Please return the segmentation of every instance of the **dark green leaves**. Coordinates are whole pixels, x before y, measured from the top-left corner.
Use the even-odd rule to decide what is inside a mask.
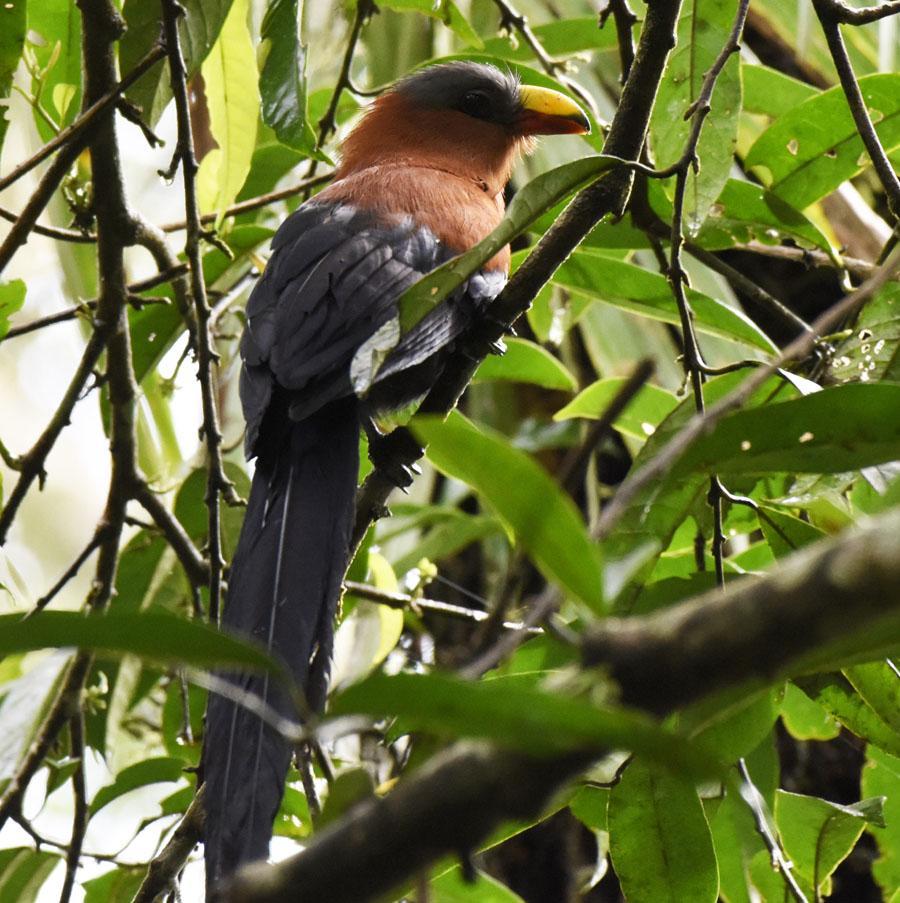
[[[445,421],[433,417],[416,419],[413,428],[416,435],[426,446],[429,460],[442,471],[472,486],[491,506],[515,534],[517,540],[549,579],[557,580],[567,590],[596,610],[600,610],[602,603],[601,567],[597,551],[574,504],[539,466],[525,454],[514,449],[497,434],[480,429],[456,411]]]
[[[885,383],[869,385],[850,384],[828,388],[818,393],[753,410],[741,411],[727,417],[710,434],[696,443],[676,467],[679,472],[716,470],[720,473],[762,473],[776,471],[835,473],[900,459],[900,385]]]
[[[230,664],[265,670],[275,667],[266,654],[247,643],[218,632],[203,624],[156,612],[130,613],[111,612],[103,615],[85,615],[75,612],[45,611],[26,620],[20,615],[0,615],[0,654],[56,647],[62,648],[75,647],[119,655],[131,653],[152,661],[193,665],[201,668]]]
[[[307,83],[306,78],[306,48],[300,41],[300,0],[269,0],[261,31],[262,42],[258,51],[262,60],[259,87],[262,98],[262,114],[264,122],[272,128],[281,143],[308,154],[315,149],[316,138],[306,116]]]

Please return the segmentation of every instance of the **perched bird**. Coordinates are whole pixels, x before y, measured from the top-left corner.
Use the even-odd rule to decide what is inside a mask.
[[[401,339],[364,399],[354,396],[349,369],[355,350],[394,314],[398,297],[424,274],[480,241],[500,223],[504,209],[503,192],[518,154],[531,149],[536,134],[588,133],[590,125],[582,109],[560,92],[520,84],[516,77],[487,65],[458,61],[418,70],[378,97],[344,142],[333,184],[291,214],[273,238],[271,259],[249,300],[241,350],[243,362],[240,391],[247,426],[246,453],[257,460],[245,520],[232,565],[223,620],[224,629],[258,639],[286,663],[314,710],[324,705],[333,639],[333,621],[348,560],[357,478],[360,427],[370,427],[378,412],[400,408],[421,397],[439,376],[455,340],[505,283],[510,251],[504,249]],[[209,695],[203,762],[206,813],[205,846],[208,889],[248,860],[265,859],[292,752],[291,744],[251,712],[218,694]],[[229,682],[264,699],[277,713],[296,720],[298,714],[287,692],[268,676],[230,673]]]

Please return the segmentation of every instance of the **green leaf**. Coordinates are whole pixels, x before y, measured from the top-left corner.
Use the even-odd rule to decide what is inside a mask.
[[[774,122],[757,140],[747,155],[745,164],[763,172],[768,189],[801,210],[821,198],[870,165],[842,89],[837,86],[794,107]],[[878,74],[860,78],[859,83],[877,133],[886,152],[890,153],[900,147],[900,74]]]
[[[900,755],[900,736],[867,704],[843,675],[838,673],[831,673],[798,678],[794,681],[801,690],[826,709],[836,720],[853,733],[892,755]]]
[[[736,473],[741,475],[780,472],[836,473],[900,459],[900,384],[849,384],[827,388],[817,393],[751,410],[739,411],[725,418],[708,434],[692,445],[675,467],[677,474],[715,470],[720,474]]]
[[[131,903],[146,876],[146,868],[119,867],[105,873],[99,877],[83,882],[82,886],[85,892],[84,903]]]
[[[884,899],[890,899],[900,885],[900,759],[871,745],[867,750],[867,761],[862,771],[861,792],[867,797],[884,797],[884,826],[872,825],[867,826],[876,841],[880,855],[872,865],[872,874],[884,893]]]
[[[0,850],[0,900],[18,903],[34,903],[42,886],[55,868],[63,859],[58,854],[35,850],[30,848],[11,848]]]
[[[95,795],[90,804],[89,811],[92,817],[108,804],[131,791],[151,784],[177,781],[184,778],[185,761],[179,758],[157,757],[137,763],[122,770],[116,777],[114,782],[101,788]]]
[[[658,426],[679,404],[673,393],[647,382],[640,389],[630,402],[625,410],[614,422],[615,428],[643,442],[653,434]],[[624,377],[612,377],[598,380],[583,390],[570,402],[554,415],[554,420],[563,420],[576,417],[600,418],[626,381]]]
[[[483,45],[482,40],[466,19],[452,0],[381,0],[379,6],[401,12],[417,12],[440,21],[454,32],[465,42],[480,49]]]
[[[869,707],[900,737],[900,676],[895,669],[885,661],[850,666],[843,669],[843,673]]]
[[[871,382],[881,380],[900,382],[900,283],[890,282],[877,291],[859,315],[850,336],[837,346],[829,366],[829,374],[835,380],[843,382],[850,381]]]
[[[684,118],[692,105],[698,100],[705,75],[728,40],[737,9],[737,0],[689,0],[684,6],[677,27],[677,46],[671,55],[659,90],[651,119],[650,138],[657,166],[662,169],[678,161],[685,150],[693,120]],[[709,114],[704,122],[697,146],[697,153],[700,163],[699,172],[690,171],[685,194],[685,224],[690,235],[696,234],[728,178],[732,166],[741,104],[741,85],[739,60],[736,54],[730,57],[716,81]]]
[[[246,179],[254,152],[260,105],[260,98],[256,72],[256,58],[247,22],[249,0],[234,0],[217,40],[202,66],[211,131],[219,147],[209,151],[201,163],[197,176],[198,199],[202,210],[222,213],[234,201]]]
[[[781,704],[781,717],[789,733],[797,740],[831,740],[840,733],[840,727],[835,718],[793,683],[787,682]]]
[[[608,826],[607,811],[610,792],[609,787],[585,786],[580,789],[572,800],[569,806],[571,813],[587,827],[593,830],[606,831]]]
[[[597,611],[602,611],[601,565],[596,546],[588,535],[586,527],[574,504],[537,463],[523,453],[511,447],[502,436],[478,427],[455,410],[445,421],[435,417],[417,417],[412,426],[415,435],[427,448],[428,459],[441,471],[470,485],[485,499],[514,533],[517,540],[548,578],[557,581],[567,590]]]
[[[795,516],[766,505],[759,505],[759,524],[764,536],[776,558],[784,557],[803,547],[826,537],[825,532]]]
[[[666,278],[637,265],[588,251],[576,251],[553,275],[553,283],[592,300],[601,301],[658,320],[677,325],[680,321],[676,303]],[[773,342],[743,313],[696,290],[688,289],[687,294],[697,329],[702,332],[730,339],[748,347],[773,354],[777,349]]]
[[[463,876],[459,868],[448,871],[429,882],[428,889],[428,899],[434,903],[524,903],[523,899],[500,882],[482,871],[476,869],[474,880]]]
[[[31,90],[56,119],[58,126],[69,125],[79,111],[81,100],[81,16],[76,4],[68,0],[34,0],[28,5],[27,22],[28,31],[37,34],[38,40],[27,40],[26,48],[33,53],[38,68],[44,73],[42,78],[33,80]],[[34,120],[42,141],[48,141],[55,134],[41,116],[36,114]],[[54,103],[60,96],[59,88],[70,97],[67,108],[63,111]]]
[[[11,90],[13,75],[18,65],[24,43],[26,30],[26,0],[10,0],[0,7],[0,100],[9,98]],[[8,107],[0,108],[0,150],[2,147],[8,125],[7,113]]]
[[[571,55],[597,49],[615,50],[617,46],[616,33],[613,27],[598,28],[596,16],[579,17],[575,16],[567,16],[563,19],[533,26],[532,30],[546,52],[552,57]],[[509,34],[484,40],[484,53],[504,59],[526,62],[535,59],[535,52],[528,43]]]
[[[307,154],[312,154],[316,146],[316,137],[306,115],[307,89],[306,66],[307,50],[300,37],[302,10],[301,0],[269,0],[261,29],[261,43],[259,53],[262,60],[259,81],[263,121],[272,128],[281,143]]]
[[[0,341],[4,338],[10,327],[9,318],[23,307],[26,294],[26,284],[20,278],[9,282],[0,284]],[[2,16],[2,9],[0,9],[0,16]]]
[[[484,360],[474,374],[473,382],[502,381],[511,381],[529,383],[547,388],[563,391],[574,391],[577,386],[575,378],[556,357],[536,343],[520,338],[505,339],[506,351],[502,356],[491,355]]]
[[[621,709],[597,707],[588,701],[549,692],[521,680],[500,678],[471,682],[441,674],[400,674],[392,675],[376,674],[338,694],[329,707],[329,716],[353,714],[390,715],[402,717],[404,729],[423,729],[441,736],[478,737],[492,740],[503,746],[538,755],[553,754],[586,747],[632,750],[668,768],[694,776],[717,774],[721,769],[715,759],[711,759],[704,748],[660,727],[646,716]]]
[[[608,812],[611,858],[625,897],[631,903],[715,903],[718,896],[718,876],[712,838],[700,800],[692,783],[652,767],[637,758],[631,761],[610,793]]]
[[[150,661],[193,665],[202,668],[227,665],[279,671],[278,667],[265,653],[247,641],[239,640],[196,621],[188,621],[166,613],[148,612],[137,613],[112,611],[108,613],[86,615],[77,612],[45,611],[23,621],[21,614],[0,616],[0,655],[46,648],[80,648],[118,655],[131,653]]]
[[[707,711],[712,705],[701,702],[682,713],[679,723],[679,728],[693,738],[701,741],[706,748],[713,750],[723,762],[735,762],[757,748],[770,733],[779,711],[778,702],[779,690],[769,688],[756,693],[744,694],[735,702],[722,708],[716,704],[711,714]]]
[[[725,249],[755,240],[765,244],[777,244],[788,237],[803,246],[817,247],[832,255],[833,249],[828,239],[806,216],[775,194],[755,184],[735,179],[729,179],[710,210],[709,215],[696,238],[698,244],[709,250]]]
[[[381,365],[399,341],[401,335],[407,333],[430,311],[530,225],[546,209],[618,164],[618,158],[595,156],[574,161],[538,176],[516,194],[499,226],[472,249],[437,268],[406,291],[397,302],[398,315],[356,351],[351,366],[351,380],[356,393],[363,397],[374,381]]]
[[[178,24],[181,46],[189,80],[196,74],[219,35],[234,0],[180,0],[185,12]],[[144,0],[125,0],[123,12],[128,28],[118,46],[121,71],[126,72],[133,68],[150,49],[159,36],[160,8],[158,4]],[[151,68],[128,92],[128,97],[141,108],[151,127],[155,126],[172,96],[167,60],[163,60]],[[251,71],[257,70],[254,58]]]
[[[775,818],[784,849],[799,874],[819,893],[823,891],[827,894],[830,886],[829,877],[851,851],[868,822],[877,825],[883,825],[882,800],[866,800],[851,806],[838,805],[819,798],[777,790],[775,802]]]
[[[765,65],[742,62],[741,71],[743,86],[743,108],[746,112],[766,115],[776,118],[788,112],[809,98],[820,93],[815,87]]]

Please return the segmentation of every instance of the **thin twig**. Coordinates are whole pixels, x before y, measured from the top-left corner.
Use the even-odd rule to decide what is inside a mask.
[[[855,8],[839,0],[827,0],[827,5],[830,15],[843,24],[861,25],[873,22],[892,15],[900,14],[900,0],[893,0],[874,6]]]
[[[92,244],[96,242],[96,235],[81,231],[41,225],[36,223],[33,226],[31,231],[35,234],[61,241],[86,244]],[[16,214],[4,207],[0,207],[0,218],[15,223],[18,218]]]
[[[218,623],[221,597],[223,560],[221,542],[220,492],[230,502],[238,500],[233,486],[226,476],[221,454],[221,437],[214,385],[216,357],[209,328],[210,309],[207,302],[200,246],[203,237],[195,180],[198,166],[194,153],[185,67],[178,30],[178,20],[184,9],[174,0],[162,0],[165,34],[177,119],[178,141],[169,176],[181,163],[183,178],[187,231],[185,252],[190,268],[191,288],[197,327],[197,362],[203,409],[203,432],[208,458],[208,472],[206,501],[208,513],[209,589],[209,616],[212,623]]]
[[[601,6],[598,19],[598,26],[601,30],[611,14],[614,19],[617,35],[617,41],[620,55],[621,81],[624,85],[634,60],[634,43],[632,33],[632,28],[638,21],[638,17],[631,9],[627,0],[606,0],[605,5]]]
[[[119,97],[155,64],[165,56],[165,48],[157,42],[125,77],[112,89],[88,107],[67,127],[63,129],[28,159],[16,167],[6,176],[0,178],[0,192],[12,184],[60,148],[68,144],[91,128],[100,115],[113,109]]]
[[[888,206],[894,216],[895,224],[900,223],[900,181],[877,135],[849,57],[840,29],[840,22],[848,20],[843,17],[851,9],[833,0],[812,0],[822,28],[848,104],[858,131],[886,194]],[[899,4],[889,4],[891,13],[897,12],[900,8]]]
[[[28,614],[28,618],[41,611],[49,604],[68,582],[76,576],[81,567],[99,546],[103,538],[103,529],[102,524],[94,533],[84,548],[49,591],[35,602],[33,609]]]
[[[64,882],[60,897],[60,903],[69,903],[74,886],[83,846],[84,838],[89,819],[85,782],[84,765],[85,748],[84,729],[84,715],[81,706],[69,721],[71,745],[71,755],[76,764],[71,777],[74,799],[73,823],[71,839],[66,858],[66,868]]]

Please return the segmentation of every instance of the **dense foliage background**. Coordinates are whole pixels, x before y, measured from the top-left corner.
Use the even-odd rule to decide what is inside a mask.
[[[375,92],[422,63],[446,57],[486,60],[572,94],[590,109],[596,128],[586,139],[548,139],[518,167],[510,190],[515,276],[500,317],[511,320],[533,299],[502,355],[486,354],[491,329],[468,338],[461,361],[483,358],[457,410],[444,419],[440,397],[409,427],[427,449],[422,474],[383,518],[385,487],[364,456],[359,526],[364,537],[343,603],[329,716],[311,727],[276,826],[278,859],[309,843],[331,855],[295,860],[282,897],[332,900],[346,875],[419,901],[743,901],[900,899],[900,673],[892,658],[900,642],[900,289],[898,270],[900,107],[897,0],[872,7],[829,0],[520,0],[357,0],[185,0],[182,14],[171,0],[13,0],[0,8],[0,143],[0,453],[0,900],[199,898],[202,804],[193,801],[210,667],[266,660],[204,626],[221,595],[248,485],[236,388],[242,309],[279,221],[328,180],[341,138]],[[650,119],[640,171],[598,157],[611,119],[610,154],[635,160]],[[407,301],[409,311],[433,296],[430,284]]]

